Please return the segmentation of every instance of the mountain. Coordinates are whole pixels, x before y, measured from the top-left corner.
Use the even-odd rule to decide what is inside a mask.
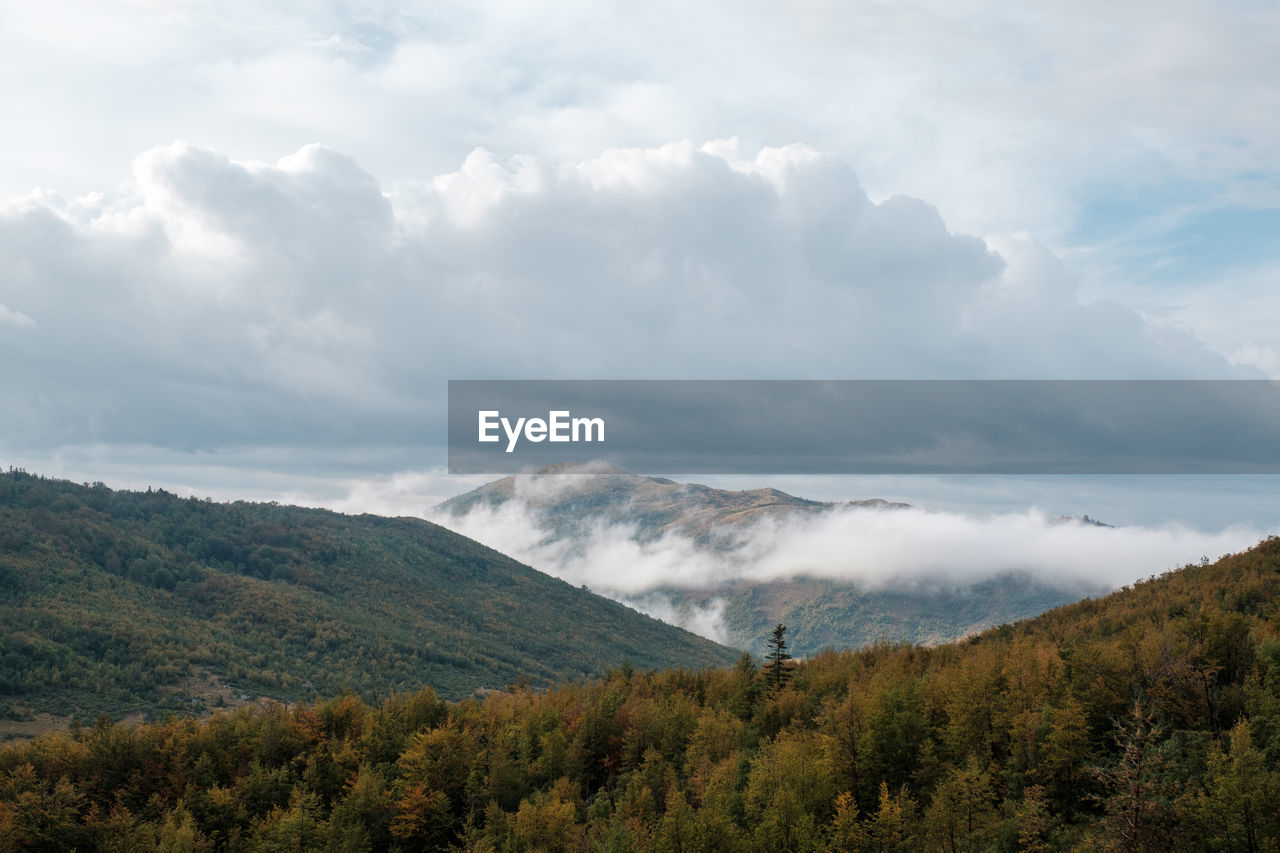
[[[571,536],[598,522],[635,526],[638,541],[651,541],[676,531],[712,545],[727,529],[768,518],[779,519],[794,515],[819,513],[840,507],[875,509],[905,509],[911,505],[876,498],[835,503],[799,498],[773,488],[732,491],[636,474],[604,465],[579,466],[563,464],[545,467],[531,474],[506,477],[445,501],[435,508],[446,516],[460,517],[478,508],[497,508],[515,500],[532,511],[555,537]]]
[[[355,516],[274,504],[216,503],[159,492],[114,491],[100,484],[80,485],[10,470],[0,480],[0,718],[46,713],[85,716],[197,709],[263,696],[289,701],[353,690],[370,698],[429,685],[447,699],[520,681],[541,684],[590,676],[628,660],[638,668],[716,666],[734,661],[738,653],[555,579],[437,525],[416,519]]]
[[[1114,528],[1114,526],[1090,517],[1086,514],[1081,516],[1059,516],[1052,519],[1048,523],[1055,526],[1064,525],[1080,525],[1104,528]]]
[[[713,633],[733,646],[760,654],[775,624],[784,623],[791,629],[792,651],[803,656],[830,647],[855,648],[878,641],[940,644],[1000,624],[1032,616],[1065,603],[1106,592],[1100,587],[1071,582],[1048,583],[1024,573],[1006,572],[976,582],[927,584],[908,588],[876,588],[850,581],[805,577],[771,580],[734,579],[710,585],[660,585],[636,595],[599,587],[595,589],[679,624],[707,626],[709,614],[718,614]],[[542,532],[542,544],[561,543],[574,558],[586,555],[601,526],[613,526],[639,544],[652,543],[666,536],[686,536],[698,549],[732,562],[742,534],[754,524],[809,518],[837,511],[888,512],[909,509],[911,505],[874,498],[843,502],[809,501],[772,488],[732,491],[638,475],[610,467],[558,465],[531,474],[503,478],[446,501],[436,508],[442,523],[459,520],[476,510],[521,507]],[[1048,523],[1108,526],[1086,516],[1055,518]],[[554,565],[538,566],[555,574]]]
[[[579,534],[586,526],[601,521],[610,524],[635,525],[638,541],[652,541],[669,532],[680,532],[705,542],[713,531],[767,517],[782,517],[795,513],[821,512],[834,504],[799,498],[771,488],[728,492],[697,484],[685,484],[662,478],[640,476],[613,467],[557,465],[543,468],[531,475],[505,477],[442,503],[437,509],[449,516],[462,516],[479,507],[496,508],[516,499],[531,510],[557,539]]]

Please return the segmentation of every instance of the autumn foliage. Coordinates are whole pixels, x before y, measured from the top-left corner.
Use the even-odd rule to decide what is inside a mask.
[[[136,727],[104,722],[0,750],[0,850],[263,850],[681,851],[1276,850],[1280,841],[1280,541],[1274,539],[1213,565],[1190,566],[1095,601],[1086,601],[958,643],[934,648],[882,646],[822,654],[791,667],[788,681],[772,690],[750,656],[721,670],[612,671],[607,677],[446,703],[426,689],[372,706],[350,694],[309,706],[244,708],[200,721],[180,717]]]

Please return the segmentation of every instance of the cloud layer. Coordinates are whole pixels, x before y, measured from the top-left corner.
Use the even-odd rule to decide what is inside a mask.
[[[803,145],[746,152],[731,141],[606,151],[587,161],[565,163],[475,151],[452,173],[386,187],[347,155],[313,144],[273,164],[247,163],[182,143],[147,151],[134,161],[132,179],[114,192],[71,199],[36,193],[0,213],[0,363],[0,391],[11,405],[0,448],[8,454],[90,444],[151,446],[193,452],[266,447],[386,453],[390,471],[423,466],[425,452],[443,442],[443,383],[449,377],[1202,377],[1244,375],[1184,330],[1153,324],[1121,304],[1083,301],[1059,260],[1029,237],[980,239],[952,232],[929,203],[900,195],[873,204],[846,163]]]
[[[723,529],[728,548],[709,548],[680,533],[668,533],[654,541],[638,541],[635,528],[625,524],[583,523],[583,535],[560,539],[518,492],[515,499],[498,507],[480,506],[461,517],[439,516],[433,520],[568,582],[581,585],[713,639],[724,641],[724,599],[716,595],[734,584],[776,581],[807,577],[854,584],[864,589],[934,590],[962,587],[1009,573],[1024,574],[1050,586],[1071,591],[1111,589],[1206,558],[1212,559],[1253,546],[1264,534],[1244,524],[1209,532],[1178,524],[1111,528],[1072,521],[1054,522],[1039,510],[985,515],[908,509],[839,508],[823,513],[766,518],[750,526]],[[701,591],[708,604],[690,609],[673,606],[670,588]]]
[[[1198,560],[1201,555],[1216,558],[1253,546],[1263,537],[1260,531],[1240,525],[1209,533],[1175,523],[1156,527],[1102,527],[1074,521],[1054,523],[1038,510],[990,515],[927,511],[919,508],[883,510],[851,508],[779,520],[767,519],[731,534],[732,547],[722,551],[703,547],[684,534],[670,533],[652,542],[637,541],[633,526],[596,523],[585,536],[558,540],[529,508],[516,501],[495,509],[481,506],[460,517],[432,516],[434,520],[554,575],[617,596],[639,596],[663,587],[715,589],[737,581],[761,582],[806,577],[853,582],[872,589],[926,585],[967,585],[1009,572],[1026,572],[1050,584],[1112,588]]]
[[[13,85],[0,87],[0,112],[27,118],[9,127],[4,196],[38,185],[98,188],[120,160],[159,139],[189,138],[262,160],[306,140],[321,140],[353,154],[392,181],[446,171],[476,145],[563,160],[584,160],[611,146],[651,147],[673,139],[740,135],[756,144],[800,139],[859,163],[877,197],[904,190],[932,198],[965,230],[1068,229],[1062,212],[1168,181],[1211,180],[1235,195],[1275,184],[1256,177],[1275,173],[1280,129],[1273,79],[1280,73],[1271,39],[1280,11],[1266,3],[1050,1],[1022,10],[988,0],[894,4],[805,0],[785,6],[675,3],[613,4],[450,2],[381,4],[349,0],[327,4],[170,3],[68,1],[54,9],[28,3],[8,11],[0,44]]]
[[[902,192],[939,209],[951,230],[985,237],[1028,232],[1066,262],[1088,303],[1111,298],[1147,316],[1188,327],[1211,348],[1274,374],[1280,343],[1269,320],[1277,314],[1275,232],[1280,199],[1280,64],[1273,44],[1280,7],[1266,3],[1051,0],[1021,9],[991,0],[762,4],[631,4],[443,2],[277,4],[66,0],[55,7],[24,3],[7,10],[0,34],[0,116],[7,118],[0,200],[45,187],[74,198],[114,189],[127,159],[159,142],[182,138],[240,161],[270,161],[309,142],[321,142],[358,160],[388,191],[452,171],[478,146],[507,156],[521,151],[542,164],[583,164],[612,149],[656,149],[674,140],[743,139],[749,151],[799,140],[852,165],[877,203]],[[40,323],[32,310],[3,303]],[[1053,331],[1033,322],[1027,335]]]

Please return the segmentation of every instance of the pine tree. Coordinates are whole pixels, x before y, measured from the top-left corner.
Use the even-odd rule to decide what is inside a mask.
[[[1169,828],[1173,818],[1170,803],[1173,799],[1171,787],[1165,780],[1165,764],[1158,747],[1163,732],[1154,722],[1155,712],[1146,712],[1139,701],[1134,704],[1129,724],[1118,724],[1114,740],[1121,751],[1116,764],[1109,768],[1097,768],[1094,773],[1109,787],[1108,795],[1104,801],[1106,813],[1101,824],[1103,849],[1120,853],[1138,853],[1142,851],[1170,849]]]
[[[785,637],[786,627],[779,623],[773,630],[770,638],[767,642],[769,650],[766,656],[765,672],[771,689],[776,690],[782,686],[790,675],[790,671],[784,663],[792,658],[786,651],[787,645]]]

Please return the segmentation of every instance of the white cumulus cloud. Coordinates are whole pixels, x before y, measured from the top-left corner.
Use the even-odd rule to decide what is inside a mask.
[[[41,334],[0,337],[0,356],[27,369],[0,374],[0,389],[18,410],[0,441],[11,452],[86,443],[147,445],[200,452],[250,447],[401,448],[388,472],[434,464],[423,455],[443,443],[443,393],[449,377],[985,378],[1219,377],[1249,375],[1184,332],[1163,330],[1123,304],[1082,301],[1069,270],[1031,237],[981,238],[954,232],[927,201],[901,195],[872,202],[847,162],[803,145],[748,150],[732,141],[607,150],[585,161],[561,162],[475,151],[453,172],[387,186],[343,153],[312,144],[271,164],[245,161],[180,142],[137,156],[131,182],[69,203],[44,192],[0,213],[0,304],[24,306],[7,318],[40,317]]]
[[[27,327],[35,325],[35,321],[24,313],[12,309],[0,303],[0,324],[9,325],[19,327]]]
[[[1113,527],[1050,518],[1038,509],[987,514],[931,511],[919,508],[878,509],[839,507],[826,512],[765,518],[746,527],[723,527],[718,534],[729,547],[714,548],[676,531],[645,541],[634,526],[582,518],[583,532],[561,537],[520,497],[497,506],[477,506],[461,517],[438,513],[431,519],[544,571],[716,640],[724,641],[724,592],[736,584],[815,578],[851,584],[866,590],[955,588],[1014,573],[1069,591],[1112,589],[1207,558],[1213,559],[1250,548],[1270,531],[1239,524],[1208,531],[1179,523]],[[705,605],[679,607],[673,603],[672,589],[696,590],[708,597]]]

